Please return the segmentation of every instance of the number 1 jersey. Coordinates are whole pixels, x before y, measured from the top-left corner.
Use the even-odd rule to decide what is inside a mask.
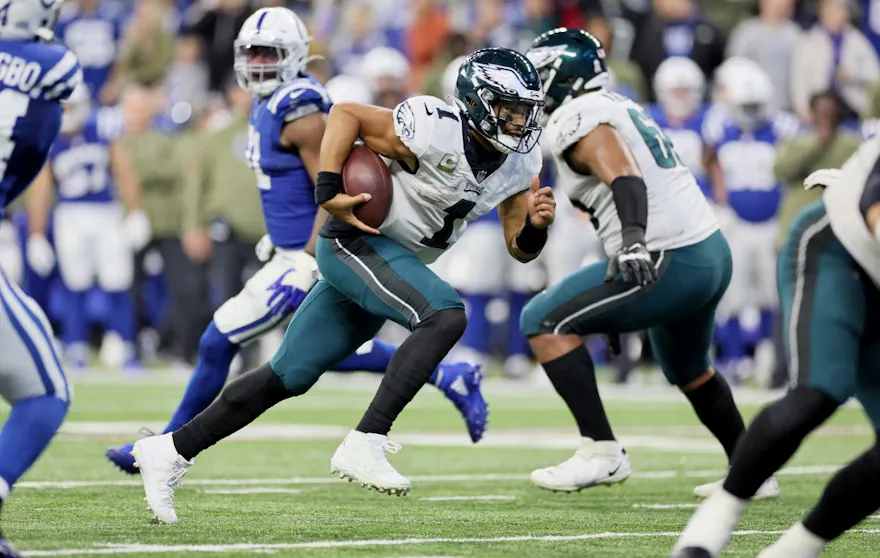
[[[581,139],[602,124],[610,125],[620,134],[637,163],[647,187],[648,215],[646,236],[647,248],[651,251],[670,249],[691,245],[703,240],[719,229],[718,221],[691,172],[681,161],[674,149],[671,141],[637,103],[623,96],[601,90],[579,96],[555,110],[545,130],[544,141],[552,153],[558,169],[558,183],[576,206],[591,213],[606,254],[613,255],[621,249],[621,226],[611,189],[592,174],[584,175],[573,170],[566,161],[565,153]]]
[[[17,198],[30,184],[41,169],[60,128],[62,110],[60,102],[68,98],[74,89],[82,80],[82,73],[75,55],[61,45],[43,43],[36,41],[0,40],[0,199],[4,208]]]
[[[429,96],[416,96],[398,105],[393,111],[394,127],[399,138],[418,159],[418,168],[406,169],[398,161],[390,162],[390,168],[394,192],[391,209],[380,231],[415,253],[424,263],[431,263],[459,238],[466,224],[490,212],[506,199],[529,188],[532,177],[540,173],[542,165],[541,151],[537,146],[527,154],[514,153],[507,156],[499,168],[486,176],[471,169],[465,153],[464,134],[470,133],[464,114],[437,98]]]

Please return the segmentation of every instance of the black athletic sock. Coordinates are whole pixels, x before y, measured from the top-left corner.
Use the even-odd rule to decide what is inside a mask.
[[[729,472],[724,484],[724,490],[741,499],[751,498],[764,481],[779,469],[793,456],[805,437],[832,415],[840,404],[817,388],[800,387],[790,391],[782,398],[766,407],[757,415],[740,441],[732,458]]]
[[[811,532],[828,541],[832,540],[857,524],[880,507],[880,446],[875,445],[835,474],[829,482],[818,503],[809,513],[803,521],[804,526]]]
[[[569,408],[577,423],[581,436],[591,438],[597,441],[611,441],[615,439],[598,392],[593,363],[589,353],[583,344],[570,352],[554,360],[541,364],[557,392],[563,399]]]
[[[709,380],[692,391],[685,393],[698,417],[722,445],[729,459],[733,454],[737,443],[745,430],[744,422],[733,398],[730,388],[726,381],[719,373],[715,372]]]
[[[437,312],[416,327],[413,332],[396,351],[390,362],[377,392],[357,427],[359,432],[387,435],[397,417],[430,378],[436,368],[463,334],[467,321],[464,309],[445,309]]]
[[[264,412],[279,402],[293,396],[285,387],[281,380],[268,363],[242,375],[225,387],[220,396],[200,414],[172,434],[174,445],[180,455],[189,461],[201,452],[249,424]]]

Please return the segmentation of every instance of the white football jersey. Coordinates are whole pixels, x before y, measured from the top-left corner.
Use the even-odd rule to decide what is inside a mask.
[[[863,143],[841,168],[840,176],[832,184],[828,184],[823,195],[827,215],[834,233],[847,250],[878,287],[880,287],[880,244],[867,226],[860,208],[860,202],[869,174],[880,156],[880,136],[876,136]]]
[[[537,147],[527,154],[510,154],[498,169],[487,177],[475,177],[465,155],[462,116],[459,110],[434,97],[417,95],[398,105],[393,112],[395,132],[418,159],[418,167],[412,174],[397,161],[390,162],[393,190],[393,199],[389,214],[380,228],[381,232],[414,252],[424,263],[431,263],[460,237],[467,223],[491,211],[506,199],[530,187],[531,178],[540,172],[542,164],[541,152]]]
[[[690,171],[681,161],[673,148],[672,142],[638,104],[627,98],[603,89],[576,97],[555,110],[544,133],[557,165],[560,184],[570,199],[590,213],[606,252],[610,256],[621,249],[621,225],[613,199],[611,188],[593,175],[582,175],[571,169],[564,159],[565,152],[602,123],[615,128],[625,141],[640,169],[647,187],[648,211],[646,238],[648,250],[655,251],[692,245],[706,238],[719,229],[719,223]]]

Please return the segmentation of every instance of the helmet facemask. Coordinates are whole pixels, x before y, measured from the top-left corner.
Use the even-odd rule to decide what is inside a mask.
[[[299,48],[255,41],[236,41],[235,46],[234,71],[240,87],[256,95],[263,97],[270,95],[282,85],[295,79],[307,61],[307,51]]]
[[[695,114],[702,104],[702,92],[698,89],[686,86],[676,86],[670,88],[657,91],[658,100],[662,106],[665,113],[675,119],[685,120]]]
[[[531,100],[512,95],[500,94],[485,87],[476,89],[476,96],[485,109],[486,115],[479,123],[471,122],[472,126],[500,152],[509,154],[514,153],[524,154],[530,152],[537,144],[542,131],[540,123],[543,112],[543,101]]]

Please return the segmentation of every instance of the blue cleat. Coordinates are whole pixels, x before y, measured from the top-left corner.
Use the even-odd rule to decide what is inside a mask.
[[[437,371],[437,380],[436,385],[455,406],[460,412],[466,423],[470,437],[475,444],[482,438],[488,423],[488,406],[482,395],[480,385],[483,377],[480,364],[458,363],[451,364],[441,363]]]
[[[5,539],[1,533],[0,535],[0,558],[24,558],[9,541]]]
[[[117,467],[124,472],[132,475],[139,474],[139,470],[135,465],[135,459],[130,453],[133,449],[133,444],[128,444],[109,448],[105,453],[106,458]]]
[[[132,475],[139,474],[139,469],[135,464],[135,459],[131,454],[135,445],[130,444],[108,448],[104,456],[122,471]],[[141,438],[153,436],[155,435],[153,431],[146,427],[139,430]]]

